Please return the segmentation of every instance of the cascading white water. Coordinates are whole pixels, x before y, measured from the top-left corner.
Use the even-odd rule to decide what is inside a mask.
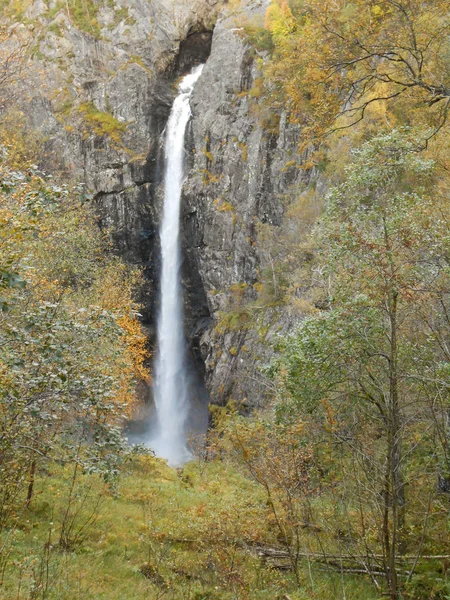
[[[165,148],[165,165],[163,218],[160,230],[162,265],[161,276],[160,309],[157,326],[157,340],[158,346],[155,367],[155,382],[154,393],[158,422],[157,434],[149,444],[157,455],[166,459],[170,465],[177,466],[187,461],[191,456],[187,447],[185,427],[189,409],[189,399],[185,361],[185,342],[183,328],[183,308],[180,269],[180,205],[183,177],[185,132],[191,113],[189,101],[195,85],[202,72],[203,64],[184,77],[178,89],[179,93],[174,102],[167,125]]]

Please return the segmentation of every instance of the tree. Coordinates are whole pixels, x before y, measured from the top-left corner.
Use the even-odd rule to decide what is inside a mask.
[[[254,418],[250,420],[236,417],[228,421],[225,440],[225,444],[230,442],[239,459],[239,463],[244,464],[253,478],[264,490],[269,511],[274,527],[285,550],[297,583],[300,584],[299,566],[304,550],[303,530],[308,529],[308,501],[315,494],[313,450],[303,440],[305,424],[299,420],[286,424],[276,423],[266,418]]]
[[[0,513],[4,521],[17,506],[30,503],[39,463],[51,461],[75,463],[86,470],[98,472],[109,480],[115,475],[123,443],[120,427],[134,401],[137,381],[144,377],[145,337],[137,319],[137,306],[133,300],[133,291],[139,280],[139,274],[110,254],[95,221],[95,217],[80,186],[61,185],[43,174],[29,161],[20,169],[9,161],[16,141],[10,135],[0,149],[0,251],[2,259],[2,310],[0,314]]]
[[[375,104],[390,104],[390,119],[411,119],[413,110],[419,114],[419,120],[432,127],[428,137],[432,136],[445,124],[450,106],[450,18],[447,3],[439,0],[430,3],[419,0],[358,0],[351,2],[344,0],[303,0],[289,3],[276,1],[268,8],[266,25],[273,37],[275,52],[267,70],[271,98],[285,105],[292,121],[303,124],[305,139],[309,142],[337,129],[351,127],[363,119],[369,107]],[[405,106],[409,114],[405,117]]]
[[[18,27],[6,27],[0,26],[0,114],[4,112],[11,104],[17,92],[17,86],[26,63],[27,53],[31,39],[29,33]]]
[[[330,192],[325,216],[315,231],[325,275],[331,282],[331,295],[326,299],[327,309],[305,319],[294,335],[279,344],[281,354],[269,370],[279,383],[281,394],[280,414],[286,419],[300,410],[315,414],[333,443],[347,452],[339,467],[354,480],[351,503],[360,509],[360,533],[370,562],[376,552],[369,541],[370,522],[376,526],[382,551],[382,565],[391,599],[399,598],[398,558],[408,547],[408,541],[417,547],[417,539],[408,539],[408,520],[415,499],[408,498],[407,488],[420,480],[425,483],[430,497],[434,495],[439,464],[446,455],[445,425],[448,407],[442,399],[449,397],[448,357],[441,347],[448,312],[449,286],[448,205],[440,194],[433,163],[416,154],[418,131],[401,130],[378,136],[355,152],[342,184]],[[414,525],[423,531],[429,519],[426,511]]]

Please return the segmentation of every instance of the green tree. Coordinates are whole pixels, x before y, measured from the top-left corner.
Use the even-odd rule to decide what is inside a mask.
[[[415,485],[425,472],[423,458],[428,451],[434,474],[427,480],[429,493],[433,494],[437,472],[446,452],[445,426],[448,407],[445,401],[436,404],[435,397],[448,398],[448,357],[441,341],[448,334],[449,264],[448,206],[441,196],[433,163],[417,153],[418,132],[405,130],[378,136],[356,151],[346,171],[343,183],[329,193],[326,213],[315,232],[329,292],[327,310],[305,319],[294,335],[280,343],[281,355],[271,367],[271,374],[279,381],[282,399],[280,410],[285,417],[300,410],[314,413],[333,442],[346,449],[355,481],[354,496],[363,512],[364,529],[371,519],[376,524],[388,589],[392,598],[398,598],[400,586],[397,573],[397,557],[407,549],[408,485]],[[422,516],[422,532],[426,517]]]
[[[120,427],[134,401],[137,381],[144,376],[145,338],[137,319],[133,290],[139,281],[139,274],[110,254],[82,189],[78,186],[61,185],[43,174],[31,162],[24,162],[20,170],[13,161],[15,140],[10,137],[0,150],[0,234],[2,311],[0,317],[0,513],[6,520],[14,509],[31,502],[38,464],[52,461],[77,463],[86,470],[99,472],[107,478],[114,477],[123,444]]]

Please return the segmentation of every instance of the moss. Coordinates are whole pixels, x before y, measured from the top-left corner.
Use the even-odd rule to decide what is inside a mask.
[[[122,142],[122,136],[126,129],[128,123],[123,123],[116,119],[112,114],[98,110],[96,106],[91,102],[80,105],[78,110],[83,117],[86,124],[91,133],[97,136],[107,136],[112,140],[118,143]]]
[[[67,2],[59,0],[47,11],[45,16],[51,24],[46,28],[61,38],[61,25],[52,22],[57,15],[64,9],[72,24],[78,29],[87,33],[96,38],[101,38],[101,25],[98,19],[99,10],[102,4],[102,0],[98,2],[95,0],[67,0]],[[32,4],[32,0],[0,0],[0,14],[3,18],[8,19],[20,20],[24,25],[28,22],[24,17],[25,13]],[[114,12],[114,20],[110,28],[111,29],[118,25],[120,22],[124,22],[128,25],[134,25],[135,19],[130,16],[128,7],[120,7],[116,9],[114,4],[114,0],[103,0]]]
[[[272,111],[272,112],[269,111],[263,116],[262,121],[262,125],[268,134],[278,135],[280,130],[280,115]]]
[[[297,161],[293,160],[289,161],[288,161],[281,170],[281,172],[286,172],[293,167],[294,167],[297,165]]]
[[[235,208],[233,204],[232,204],[228,201],[222,198],[216,198],[213,203],[216,207],[219,212],[230,212],[235,213]]]
[[[204,185],[208,185],[218,183],[222,179],[222,175],[216,175],[212,173],[208,170],[204,169],[200,171],[202,173],[203,177],[202,176],[202,181]]]
[[[243,296],[241,295],[247,290],[249,286],[246,282],[241,282],[233,284],[230,286],[230,290],[234,295],[238,294],[236,295]]]
[[[136,22],[134,18],[130,16],[128,7],[124,7],[116,8],[114,6],[114,2],[108,1],[108,6],[114,9],[114,19],[112,23],[108,27],[109,31],[115,28],[123,21],[126,25],[132,25]]]
[[[242,154],[242,158],[243,162],[247,162],[248,158],[248,145],[240,141],[238,145],[241,150]]]
[[[227,201],[222,201],[219,205],[218,203],[217,210],[220,212],[234,212],[235,210],[234,206],[229,202]]]
[[[256,78],[252,87],[248,92],[251,98],[256,99],[258,99],[262,97],[264,92],[264,82],[263,78],[259,77],[260,78]]]
[[[64,8],[64,3],[60,1],[59,1],[54,4],[54,6],[48,11],[47,15],[50,20],[54,19],[59,12]]]
[[[32,0],[0,0],[0,14],[7,19],[12,18],[15,20],[20,20],[24,25],[27,21],[22,17],[25,13],[32,4]]]
[[[149,73],[152,73],[152,70],[148,67],[140,56],[136,55],[129,55],[127,64],[137,64]]]
[[[48,26],[47,31],[50,32],[54,33],[57,37],[63,37],[63,29],[60,23],[58,22],[53,22]]]
[[[234,331],[241,331],[249,329],[252,325],[250,312],[245,307],[244,309],[229,311],[218,311],[218,320],[215,329],[221,335],[227,332]]]
[[[203,153],[207,159],[209,163],[213,163],[214,162],[214,158],[211,152],[205,148],[204,150],[203,148]]]
[[[116,8],[114,11],[114,20],[118,23],[120,23],[120,21],[125,21],[131,15],[128,11],[128,6],[121,6],[120,8]]]
[[[101,38],[101,28],[97,18],[99,9],[99,5],[92,0],[67,0],[67,7],[71,18],[75,26],[79,29],[97,38]]]
[[[44,55],[43,54],[40,50],[38,46],[36,44],[31,50],[31,56],[39,60],[43,60],[44,59]]]
[[[67,118],[71,115],[73,108],[73,101],[69,98],[67,98],[57,109],[57,113],[62,116]]]

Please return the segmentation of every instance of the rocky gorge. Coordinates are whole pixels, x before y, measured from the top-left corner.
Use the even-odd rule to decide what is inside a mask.
[[[309,175],[298,168],[298,128],[287,124],[283,111],[271,117],[272,123],[265,123],[253,90],[264,54],[248,44],[244,28],[247,22],[262,22],[268,2],[247,0],[239,5],[215,0],[110,2],[87,6],[82,18],[75,5],[37,0],[27,8],[21,27],[31,35],[33,48],[32,69],[28,69],[22,108],[28,123],[44,139],[42,165],[48,172],[63,172],[82,182],[96,204],[100,225],[111,234],[115,250],[130,263],[142,266],[149,286],[141,291],[143,319],[152,341],[154,333],[159,264],[158,227],[161,215],[161,158],[164,130],[175,91],[175,82],[195,64],[205,63],[204,71],[192,98],[192,118],[188,128],[186,153],[187,175],[183,188],[182,213],[186,331],[194,364],[214,403],[226,404],[230,399],[249,407],[263,403],[265,391],[258,370],[266,355],[266,337],[288,325],[289,315],[279,311],[265,326],[231,327],[226,316],[255,299],[260,274],[268,259],[257,238],[260,223],[277,228],[282,222],[286,200],[308,184]]]

